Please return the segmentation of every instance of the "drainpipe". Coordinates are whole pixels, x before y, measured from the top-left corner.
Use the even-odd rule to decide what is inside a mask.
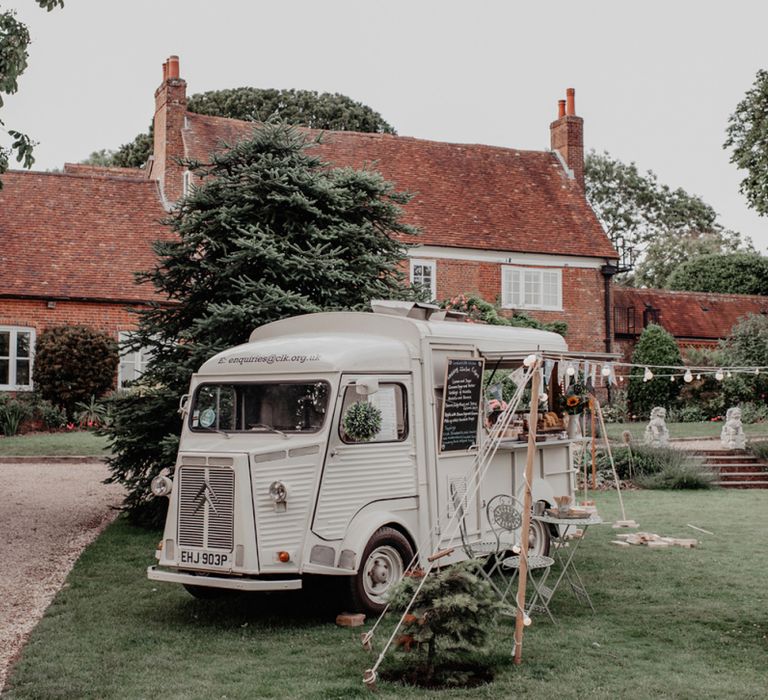
[[[604,337],[605,351],[608,353],[612,352],[612,319],[611,296],[610,294],[612,277],[618,272],[618,266],[615,262],[609,261],[600,269],[604,279],[605,339]],[[611,400],[611,387],[609,382],[607,389],[609,403]]]
[[[610,301],[611,278],[618,272],[618,268],[615,263],[609,262],[600,268],[604,278],[604,296],[605,318],[605,336],[604,340],[605,346],[605,351],[609,353],[612,351],[612,311]]]

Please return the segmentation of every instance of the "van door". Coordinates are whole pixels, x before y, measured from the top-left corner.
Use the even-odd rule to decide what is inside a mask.
[[[414,437],[412,428],[413,414],[412,380],[410,375],[385,375],[379,376],[346,374],[342,376],[338,395],[312,528],[315,534],[327,540],[338,540],[343,537],[351,520],[360,509],[375,501],[413,497],[417,496],[417,481]],[[380,419],[378,431],[368,436],[356,433],[350,420],[354,411],[355,404],[367,404],[375,407]],[[373,393],[362,393],[371,389],[357,388],[358,380],[363,380],[370,387],[373,379],[378,380],[378,390]]]

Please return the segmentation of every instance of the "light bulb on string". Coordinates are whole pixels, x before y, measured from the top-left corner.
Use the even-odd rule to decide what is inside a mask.
[[[524,359],[523,363],[525,367],[529,367],[535,363],[538,357],[534,354],[530,354]]]
[[[684,381],[687,383],[689,383],[693,381],[693,376],[690,370],[691,369],[687,369],[683,377]]]
[[[670,376],[670,381],[674,383],[675,381],[675,376],[673,375]]]
[[[645,382],[651,381],[654,377],[653,373],[650,369],[650,368],[646,367],[644,371],[643,380]]]
[[[523,625],[527,627],[531,626],[532,621],[530,617],[527,613],[524,613],[523,621]]]
[[[546,393],[541,393],[539,398],[540,402],[544,402],[548,401],[548,394]]]
[[[701,374],[699,373],[697,373],[696,378],[698,380],[702,379],[701,378]]]
[[[722,381],[724,377],[723,371],[720,368],[715,374],[715,379],[718,381]]]
[[[754,373],[755,375],[759,375],[760,371],[759,373],[759,368],[755,368]]]
[[[566,374],[569,376],[574,376],[576,372],[575,367],[571,364],[569,364],[566,370]]]
[[[609,377],[611,373],[611,369],[610,365],[604,365],[601,371],[601,375],[604,377]]]
[[[621,383],[623,383],[624,379],[623,375],[621,375],[618,377],[618,381]]]
[[[729,370],[726,375],[729,379],[730,378],[732,377],[732,374],[730,370]]]

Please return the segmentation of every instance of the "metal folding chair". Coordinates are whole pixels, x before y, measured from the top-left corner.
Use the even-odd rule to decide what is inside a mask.
[[[554,563],[554,559],[550,557],[541,555],[527,555],[527,577],[534,589],[534,595],[525,612],[529,614],[533,612],[546,612],[552,622],[557,624],[549,608],[549,601],[553,592],[545,586],[551,567]],[[511,569],[513,573],[505,592],[505,599],[509,594],[519,574],[522,553],[519,555],[502,559],[501,566],[505,569]],[[541,574],[537,579],[536,572],[541,570]]]

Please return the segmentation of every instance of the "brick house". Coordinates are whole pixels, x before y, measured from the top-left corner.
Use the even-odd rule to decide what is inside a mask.
[[[625,288],[616,286],[613,291],[614,299],[614,325],[615,348],[626,360],[630,359],[637,340],[645,327],[650,323],[657,323],[666,329],[676,340],[681,350],[691,347],[716,347],[719,341],[729,336],[734,325],[742,318],[750,314],[768,314],[768,297],[752,295],[720,294],[650,289]]]
[[[135,326],[135,318],[127,311],[157,299],[151,285],[136,286],[132,272],[151,268],[155,258],[151,242],[169,234],[159,221],[165,213],[159,197],[157,183],[147,179],[143,171],[75,166],[67,166],[64,173],[10,172],[3,175],[3,187],[0,191],[0,369],[0,390],[23,390],[31,388],[31,364],[36,337],[46,328],[71,324],[84,324],[107,333],[117,340]],[[119,375],[121,381],[132,378],[136,370],[140,371],[142,359],[139,353],[122,357]]]
[[[432,298],[441,299],[463,292],[476,293],[510,311],[519,309],[542,321],[563,320],[568,324],[567,339],[572,350],[602,352],[611,347],[611,276],[618,256],[584,197],[583,120],[575,114],[574,91],[570,89],[550,127],[552,151],[524,151],[480,145],[452,144],[398,136],[327,131],[318,153],[334,165],[373,166],[398,187],[415,195],[405,209],[405,219],[423,232],[405,263],[410,280],[429,288]],[[158,222],[192,183],[179,158],[206,160],[213,151],[250,135],[254,123],[195,114],[186,111],[186,82],[180,78],[178,57],[171,57],[163,66],[163,81],[155,93],[154,153],[144,170],[67,165],[63,174],[9,172],[0,191],[0,263],[6,271],[0,277],[0,390],[31,388],[28,375],[36,333],[55,324],[84,323],[115,335],[131,330],[135,318],[125,310],[156,299],[152,289],[135,286],[132,272],[153,266],[152,241],[169,234]],[[140,370],[141,356],[130,356],[121,363],[121,380]]]
[[[405,208],[406,220],[422,231],[417,245],[409,251],[408,272],[410,280],[428,287],[432,298],[442,299],[464,292],[475,293],[510,310],[521,310],[542,321],[566,320],[570,347],[583,351],[603,352],[610,347],[610,280],[618,256],[584,197],[583,120],[575,114],[575,93],[571,88],[558,106],[558,118],[550,126],[552,151],[525,151],[481,145],[453,144],[390,135],[347,132],[324,132],[322,143],[315,147],[322,158],[337,166],[373,167],[398,188],[415,195]],[[163,81],[155,93],[154,152],[148,176],[158,181],[165,201],[170,204],[179,198],[190,184],[190,176],[177,161],[184,157],[205,162],[212,151],[250,136],[255,125],[249,122],[186,112],[186,82],[179,77],[178,57],[171,57],[164,66]]]

